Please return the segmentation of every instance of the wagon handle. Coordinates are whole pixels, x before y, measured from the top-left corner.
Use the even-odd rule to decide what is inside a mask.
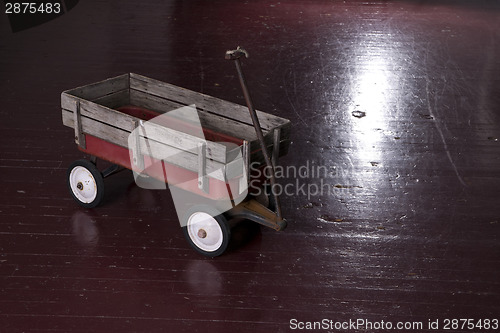
[[[230,50],[226,51],[225,58],[227,60],[234,60],[238,59],[243,56],[245,56],[245,58],[248,58],[249,56],[248,52],[240,47],[239,45],[236,50]]]
[[[276,214],[279,219],[282,219],[281,205],[276,190],[275,192],[276,179],[274,166],[269,156],[265,142],[263,132],[258,118],[252,102],[242,70],[240,58],[244,56],[248,59],[248,52],[238,46],[237,49],[226,51],[225,59],[230,60],[234,60],[238,74],[239,79],[245,99],[260,145],[267,167],[269,167],[271,171],[269,178],[271,183],[271,190],[276,208]]]

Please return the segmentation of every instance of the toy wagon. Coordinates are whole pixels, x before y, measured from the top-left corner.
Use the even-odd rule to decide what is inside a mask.
[[[124,169],[132,169],[138,185],[148,188],[161,188],[168,184],[184,234],[192,247],[201,254],[212,257],[222,254],[228,246],[230,235],[228,220],[240,218],[248,219],[279,231],[286,227],[286,222],[281,215],[281,208],[275,191],[268,191],[269,201],[257,201],[255,197],[255,183],[262,189],[268,188],[262,172],[254,172],[267,167],[271,189],[275,185],[274,166],[278,157],[286,154],[289,146],[290,124],[289,120],[254,110],[241,70],[239,58],[247,53],[240,48],[226,53],[226,58],[235,60],[248,108],[236,104],[132,73],[125,74],[96,83],[65,91],[61,95],[62,117],[64,125],[74,128],[75,141],[82,152],[90,155],[90,160],[78,160],[71,164],[67,173],[67,180],[70,193],[77,203],[86,208],[96,207],[104,196],[104,178]],[[114,164],[101,172],[96,166],[98,158]]]

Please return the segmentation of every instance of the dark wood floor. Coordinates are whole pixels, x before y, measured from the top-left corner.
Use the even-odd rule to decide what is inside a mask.
[[[12,34],[6,15],[0,14],[0,150],[0,331],[101,332],[292,332],[291,320],[344,322],[363,318],[372,322],[423,322],[422,332],[443,331],[446,319],[500,320],[500,4],[496,1],[421,1],[248,1],[150,1],[146,2],[82,1],[64,16],[36,27]],[[182,236],[169,191],[146,191],[135,186],[130,172],[107,178],[105,204],[93,210],[80,209],[71,198],[65,184],[66,167],[81,156],[73,141],[73,132],[61,124],[60,93],[64,90],[127,72],[135,72],[244,105],[233,64],[224,60],[224,51],[241,45],[251,52],[243,67],[257,108],[292,120],[293,141],[289,155],[280,161],[281,165],[298,167],[327,166],[330,174],[281,177],[278,181],[295,193],[282,199],[289,228],[281,233],[245,222],[234,229],[230,251],[216,259],[205,259],[193,251]],[[454,332],[493,332],[495,330],[457,328]],[[439,330],[429,330],[428,321],[439,320]],[[313,193],[323,180],[323,194]]]

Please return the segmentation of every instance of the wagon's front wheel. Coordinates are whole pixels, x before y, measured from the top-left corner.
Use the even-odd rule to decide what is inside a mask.
[[[72,196],[78,204],[86,208],[92,208],[97,206],[102,201],[104,194],[104,182],[102,174],[92,162],[85,160],[78,160],[70,165],[67,172],[67,179],[68,187]]]
[[[221,255],[227,248],[230,240],[230,228],[225,217],[214,209],[208,206],[197,206],[188,210],[184,217],[183,224],[183,232],[190,245],[199,253],[205,256],[214,257]]]

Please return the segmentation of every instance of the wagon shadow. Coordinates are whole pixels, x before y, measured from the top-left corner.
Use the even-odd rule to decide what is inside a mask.
[[[228,254],[237,251],[256,246],[257,250],[261,247],[259,245],[262,239],[261,226],[254,222],[247,220],[240,220],[235,221],[231,221],[232,228],[231,231],[231,240],[228,247],[227,252]]]

